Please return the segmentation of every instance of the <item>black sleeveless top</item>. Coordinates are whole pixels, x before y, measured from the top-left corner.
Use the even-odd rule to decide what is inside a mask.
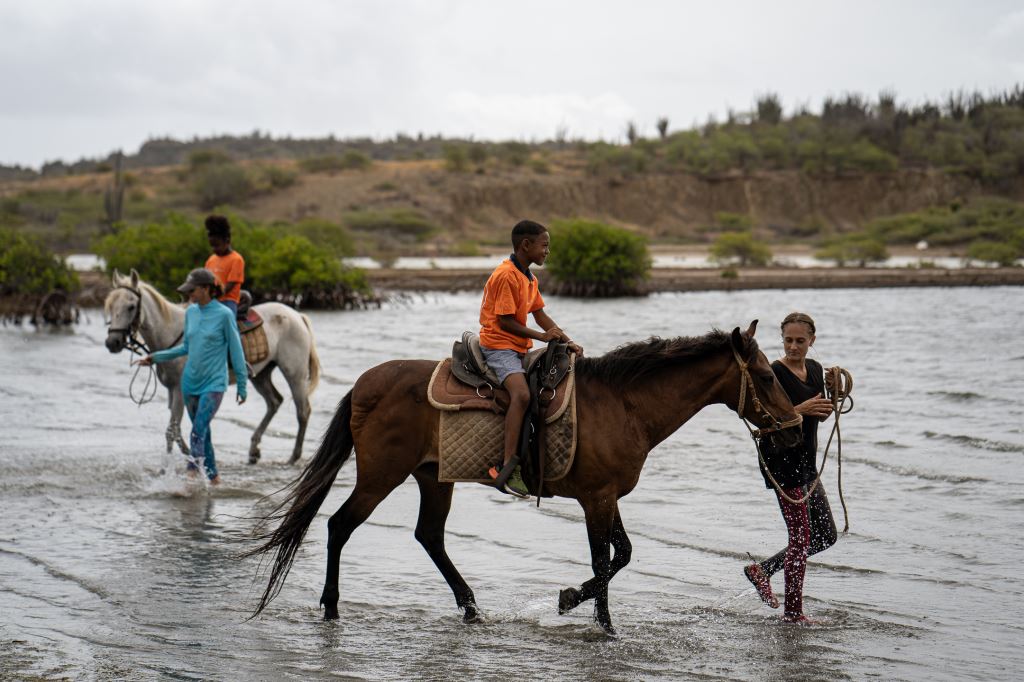
[[[775,447],[769,439],[762,440],[762,454],[769,471],[782,488],[796,487],[812,483],[816,477],[817,430],[820,418],[804,415],[802,425],[802,443],[794,449]],[[794,405],[801,403],[816,396],[824,396],[824,379],[822,366],[816,360],[806,359],[807,381],[802,381],[779,360],[772,363],[772,369],[778,381]],[[762,465],[761,470],[765,480],[766,487],[772,487]]]

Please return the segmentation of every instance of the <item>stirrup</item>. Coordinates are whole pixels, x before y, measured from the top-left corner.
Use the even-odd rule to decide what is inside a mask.
[[[493,466],[488,470],[488,474],[493,480],[493,486],[503,489],[508,479],[520,462],[520,458],[514,455],[508,462],[502,465],[499,470],[498,466]]]

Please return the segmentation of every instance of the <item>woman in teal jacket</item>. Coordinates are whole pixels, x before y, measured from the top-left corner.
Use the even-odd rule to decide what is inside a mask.
[[[186,312],[182,342],[177,346],[148,355],[137,362],[142,365],[165,362],[183,356],[188,356],[180,386],[192,424],[190,441],[191,455],[188,464],[189,477],[196,477],[201,460],[208,478],[213,485],[220,484],[211,437],[211,423],[220,405],[228,384],[227,364],[225,360],[229,356],[237,380],[237,403],[245,403],[247,392],[247,375],[245,359],[234,316],[229,309],[216,301],[219,287],[212,272],[203,267],[190,272],[178,291],[188,296],[191,303]]]

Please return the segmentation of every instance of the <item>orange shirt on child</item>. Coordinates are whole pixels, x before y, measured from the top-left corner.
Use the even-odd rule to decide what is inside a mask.
[[[226,285],[230,282],[238,283],[231,292],[221,296],[219,300],[239,302],[241,289],[245,276],[245,265],[243,257],[236,251],[232,250],[226,256],[211,255],[206,262],[205,267],[211,271],[215,276],[222,289],[226,289]]]
[[[497,319],[499,315],[514,315],[516,321],[525,326],[527,322],[527,315],[543,308],[545,304],[539,292],[537,277],[528,278],[510,259],[506,259],[493,272],[485,285],[480,314],[481,329],[479,335],[480,343],[487,348],[498,350],[513,350],[524,354],[532,347],[532,340],[509,333],[501,329]]]

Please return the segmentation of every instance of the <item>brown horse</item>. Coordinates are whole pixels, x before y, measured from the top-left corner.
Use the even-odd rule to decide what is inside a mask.
[[[649,451],[708,404],[723,403],[790,447],[799,441],[799,419],[754,339],[756,319],[743,334],[738,327],[730,334],[716,330],[704,336],[649,340],[625,345],[598,358],[581,358],[575,364],[579,442],[571,469],[563,479],[545,484],[553,495],[577,499],[585,513],[594,576],[579,587],[560,591],[559,614],[595,598],[595,619],[606,631],[613,632],[608,605],[608,583],[630,560],[631,546],[618,511],[618,500],[634,489]],[[327,619],[338,619],[340,553],[352,533],[392,491],[412,474],[418,482],[421,500],[415,535],[448,583],[467,623],[481,618],[473,593],[445,552],[444,535],[454,484],[438,482],[438,411],[427,402],[427,386],[436,361],[396,359],[366,371],[340,403],[319,449],[281,504],[263,520],[256,535],[263,544],[248,554],[257,555],[276,550],[269,582],[254,615],[259,614],[280,589],[306,531],[354,446],[358,475],[351,495],[328,522],[326,581],[320,601]]]

